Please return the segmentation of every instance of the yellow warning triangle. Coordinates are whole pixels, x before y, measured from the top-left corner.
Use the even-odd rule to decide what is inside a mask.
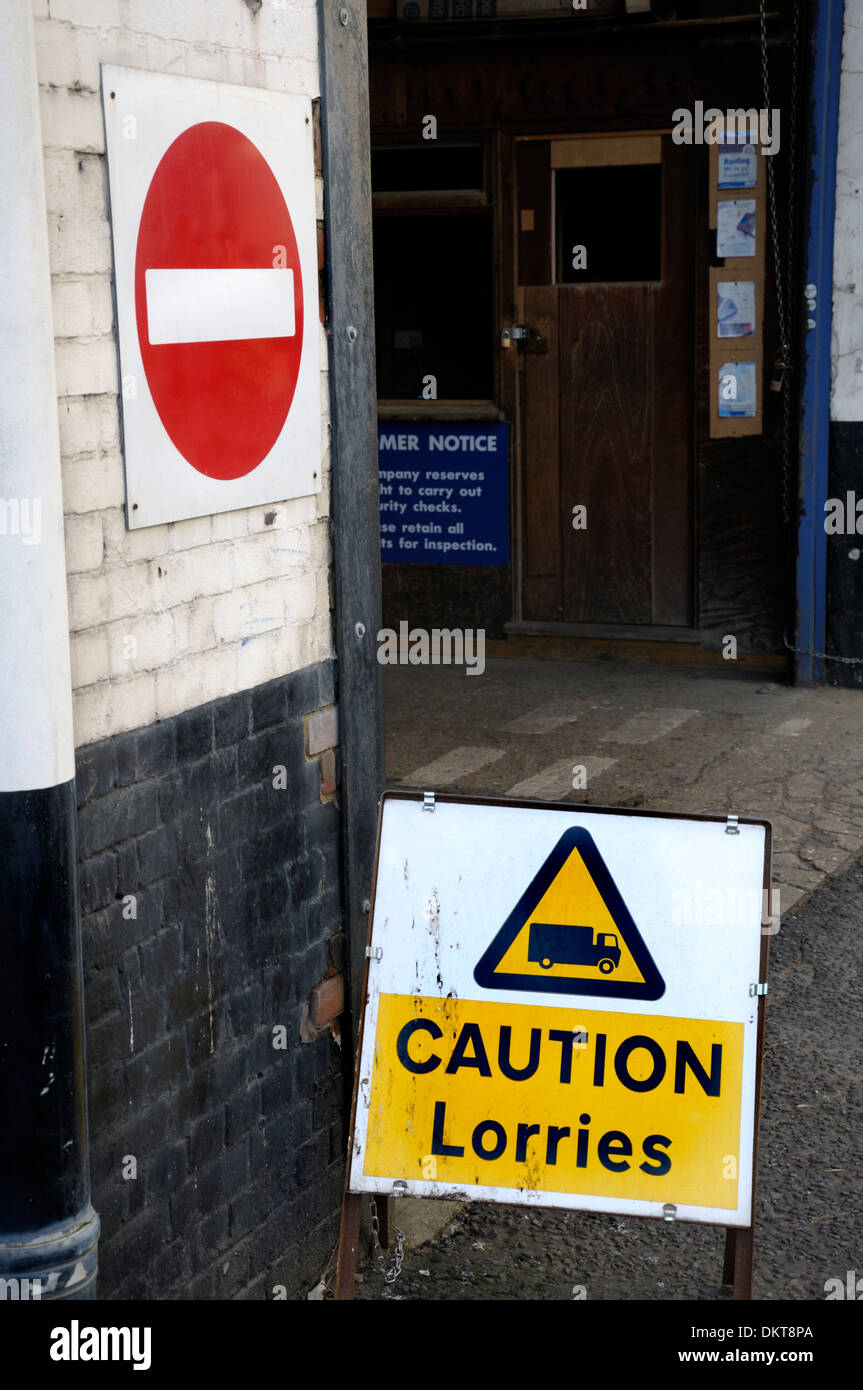
[[[589,832],[578,827],[563,833],[474,970],[475,980],[486,989],[508,989],[654,999],[662,996],[666,986]]]

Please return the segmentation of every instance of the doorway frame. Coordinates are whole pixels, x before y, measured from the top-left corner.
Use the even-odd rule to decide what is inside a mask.
[[[501,404],[506,412],[512,411],[511,544],[513,619],[504,626],[508,636],[590,637],[697,644],[703,639],[698,624],[698,501],[697,424],[693,389],[688,431],[690,454],[689,531],[690,549],[689,602],[692,626],[527,620],[524,616],[524,520],[523,491],[526,481],[522,431],[522,373],[518,369],[521,356],[512,350],[499,355],[510,360],[515,369],[509,396],[504,363],[500,375]],[[517,322],[521,309],[521,296],[517,282],[518,210],[515,151],[518,144],[541,141],[577,141],[666,137],[674,131],[671,125],[575,130],[559,121],[550,121],[546,129],[507,130],[507,148],[500,153],[509,160],[510,177],[500,180],[501,275],[509,274],[509,281],[501,284],[500,305],[511,304],[512,322]],[[555,276],[555,213],[553,180],[551,194],[552,284],[557,284]],[[693,279],[690,329],[694,346],[697,285]],[[665,260],[665,228],[663,224],[663,264]],[[665,219],[665,192],[663,188],[663,223]]]

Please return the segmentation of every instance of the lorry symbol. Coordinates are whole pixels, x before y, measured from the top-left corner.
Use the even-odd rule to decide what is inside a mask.
[[[603,974],[609,974],[620,964],[621,953],[616,935],[612,933],[598,933],[594,942],[593,928],[586,926],[574,926],[536,922],[531,924],[529,936],[528,961],[539,963],[543,969],[549,969],[556,964],[597,966]]]

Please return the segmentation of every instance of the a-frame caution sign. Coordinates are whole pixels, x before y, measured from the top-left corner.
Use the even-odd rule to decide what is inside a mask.
[[[355,1080],[339,1271],[339,1297],[348,1296],[360,1247],[360,1198],[392,1194],[578,1210],[727,1226],[726,1267],[738,1297],[751,1295],[753,1195],[767,955],[762,895],[770,880],[770,826],[754,819],[730,826],[726,818],[472,798],[399,790],[382,797],[367,952],[366,1000]],[[725,905],[720,930],[700,912],[705,891],[720,893]]]
[[[573,827],[564,832],[475,967],[474,978],[483,988],[634,999],[657,1000],[665,993],[665,983],[589,831]]]

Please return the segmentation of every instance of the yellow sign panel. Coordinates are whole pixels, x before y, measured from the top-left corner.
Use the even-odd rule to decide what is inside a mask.
[[[744,1027],[738,1023],[602,1012],[580,1007],[544,1007],[380,994],[364,1166],[366,1176],[551,1193],[565,1193],[736,1210],[737,1206]]]

